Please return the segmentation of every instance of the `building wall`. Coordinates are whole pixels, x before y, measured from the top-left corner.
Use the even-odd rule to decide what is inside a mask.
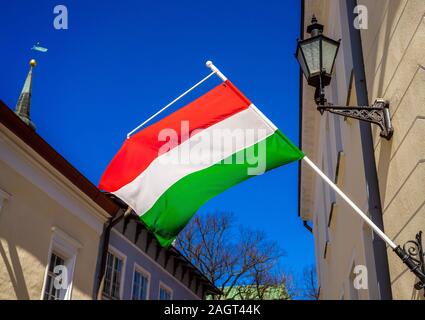
[[[413,238],[418,230],[425,230],[425,60],[425,0],[359,0],[359,4],[365,5],[368,10],[368,30],[362,30],[362,36],[367,82],[370,102],[381,96],[390,101],[390,110],[395,131],[391,141],[380,138],[378,130],[374,129],[375,153],[383,212],[385,232],[399,245]],[[413,289],[414,277],[402,264],[397,256],[388,252],[393,299],[423,298],[423,296]]]
[[[372,232],[349,206],[342,200],[304,163],[301,168],[300,189],[300,214],[302,219],[312,221],[315,240],[316,262],[321,299],[379,299],[372,243]],[[312,160],[364,211],[368,212],[367,190],[365,181],[359,125],[358,121],[326,113],[321,116],[315,109],[314,91],[304,80],[303,84],[301,128],[302,132],[301,147],[308,157]],[[318,1],[314,0],[305,0],[304,29],[309,24],[313,13],[325,27],[324,34],[335,39],[342,39],[340,50],[336,59],[333,78],[330,86],[326,88],[326,96],[329,101],[337,105],[356,104],[354,92],[351,75],[352,70],[351,55],[346,9],[343,1],[335,0]],[[353,290],[353,270],[356,265],[366,266],[368,273],[368,289]],[[307,33],[303,37],[310,37]]]
[[[71,299],[91,299],[93,295],[93,288],[100,236],[106,217],[100,208],[90,203],[88,198],[67,182],[61,179],[61,175],[5,128],[0,124],[0,299],[40,299],[42,295],[43,284],[51,246],[52,237],[63,236],[76,250],[76,256],[72,286]]]
[[[425,44],[425,2],[421,0],[358,0],[367,10],[367,28],[361,31],[367,85],[370,103],[378,98],[389,100],[394,133],[390,142],[379,137],[379,128],[373,126],[375,154],[383,213],[385,232],[399,245],[413,238],[425,224],[425,139],[425,89],[425,58],[423,51]],[[351,282],[346,280],[343,291],[340,287],[343,277],[342,273],[353,260],[357,263],[366,263],[369,271],[369,285],[373,284],[374,279],[370,277],[373,266],[373,252],[368,244],[371,239],[370,231],[354,216],[352,211],[336,201],[335,220],[328,230],[324,227],[322,211],[327,211],[326,204],[329,198],[325,190],[321,190],[320,183],[305,171],[309,168],[303,166],[301,173],[301,218],[315,221],[315,233],[318,270],[323,298],[337,298],[337,291],[341,290],[341,297],[348,298],[378,298],[377,291],[369,287],[369,293],[346,290]],[[332,84],[326,91],[330,101],[343,104],[346,80],[351,66],[346,62],[350,60],[349,39],[348,34],[344,34],[344,25],[343,18],[347,20],[343,1],[335,0],[320,1],[320,5],[313,0],[305,0],[306,26],[313,11],[325,26],[325,34],[337,39],[342,38],[341,50],[338,56]],[[303,83],[303,98],[302,142],[304,151],[310,151],[316,163],[324,162],[323,169],[329,176],[334,166],[334,155],[329,158],[322,155],[329,153],[329,146],[334,149],[333,140],[340,133],[330,126],[324,131],[326,115],[319,119],[305,111],[315,105],[306,99],[312,100],[313,90]],[[345,167],[341,184],[342,188],[362,209],[367,210],[366,196],[360,191],[365,190],[357,120],[340,121]],[[423,299],[422,294],[413,289],[415,278],[388,248],[388,255],[393,299]],[[338,253],[339,267],[332,262],[341,240],[348,247],[347,254]],[[324,260],[320,255],[325,241],[329,241],[329,256]],[[353,93],[347,104],[357,104]],[[319,197],[324,191],[325,195],[322,202]],[[353,250],[353,258],[349,258],[349,251]],[[325,132],[331,135],[326,142]],[[327,166],[332,169],[326,171]]]
[[[113,229],[111,233],[110,244],[110,248],[113,250],[118,250],[125,258],[122,293],[121,299],[131,299],[133,278],[133,274],[135,263],[146,271],[149,275],[149,291],[148,300],[159,300],[159,288],[161,283],[168,287],[172,290],[172,300],[196,300],[201,299],[201,296],[196,295],[193,291],[188,288],[187,278],[182,282],[178,280],[179,274],[175,277],[171,274],[173,266],[171,262],[167,270],[166,270],[159,263],[155,262],[154,259],[149,256],[116,229]],[[134,239],[134,235],[129,237]],[[134,233],[130,231],[131,232],[126,235]],[[162,255],[159,259],[163,259]]]

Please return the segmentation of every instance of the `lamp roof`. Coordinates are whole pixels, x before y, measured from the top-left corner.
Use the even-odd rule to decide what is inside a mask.
[[[307,33],[311,34],[311,36],[315,36],[322,33],[324,29],[324,27],[322,24],[318,23],[318,21],[315,15],[313,14],[311,21],[311,23],[308,27],[307,25]],[[315,32],[316,31],[318,32]]]

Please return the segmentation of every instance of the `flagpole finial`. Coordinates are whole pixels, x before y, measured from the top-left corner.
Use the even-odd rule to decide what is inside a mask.
[[[222,81],[226,81],[227,79],[227,77],[222,73],[219,70],[213,63],[213,62],[209,60],[206,62],[206,66],[212,70]]]
[[[31,59],[29,63],[32,68],[36,66],[37,64],[35,59]]]

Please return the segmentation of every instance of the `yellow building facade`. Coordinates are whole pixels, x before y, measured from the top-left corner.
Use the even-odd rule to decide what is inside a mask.
[[[375,163],[377,172],[384,229],[386,233],[395,243],[402,244],[414,238],[418,230],[425,230],[425,148],[424,144],[425,86],[425,58],[423,51],[425,44],[425,2],[421,0],[358,0],[356,9],[361,18],[360,32],[369,102],[371,105],[378,97],[389,101],[391,117],[394,133],[390,140],[382,139],[378,126],[372,126]],[[300,172],[300,218],[313,223],[317,268],[321,299],[382,299],[383,286],[388,286],[393,299],[423,299],[423,294],[414,289],[415,277],[388,247],[387,254],[388,283],[378,283],[382,259],[376,255],[373,235],[369,227],[306,166],[302,164]],[[314,90],[302,78],[301,87],[301,146],[304,152],[365,212],[370,212],[359,121],[327,113],[321,116],[315,109]],[[350,46],[349,25],[359,21],[351,21],[347,12],[347,2],[340,0],[302,0],[302,38],[310,36],[305,32],[313,13],[325,27],[324,34],[334,39],[341,39],[340,50],[336,59],[331,85],[325,89],[329,102],[339,105],[357,105],[355,82],[353,75],[352,50]],[[353,285],[355,266],[365,266],[368,272],[368,288],[356,289]]]

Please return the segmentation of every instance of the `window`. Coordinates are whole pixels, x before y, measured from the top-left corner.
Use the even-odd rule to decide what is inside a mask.
[[[41,293],[41,299],[50,300],[67,300],[71,299],[72,288],[73,284],[73,273],[78,252],[82,246],[79,242],[63,231],[56,227],[52,227],[52,237],[49,252],[47,256],[46,267],[44,279],[44,284]]]
[[[132,300],[148,300],[149,282],[149,277],[147,273],[143,271],[142,271],[140,267],[135,267],[133,277],[132,298]]]
[[[65,295],[65,289],[57,285],[58,281],[57,280],[55,284],[55,280],[58,275],[55,271],[55,267],[62,266],[66,263],[64,259],[54,252],[52,252],[50,259],[46,281],[44,293],[44,300],[62,300]]]
[[[121,280],[123,267],[123,260],[118,257],[118,256],[114,254],[109,251],[107,255],[105,282],[104,286],[103,293],[107,298],[114,299],[120,299]]]
[[[161,283],[160,285],[159,296],[159,300],[171,300],[172,298],[172,290]]]

